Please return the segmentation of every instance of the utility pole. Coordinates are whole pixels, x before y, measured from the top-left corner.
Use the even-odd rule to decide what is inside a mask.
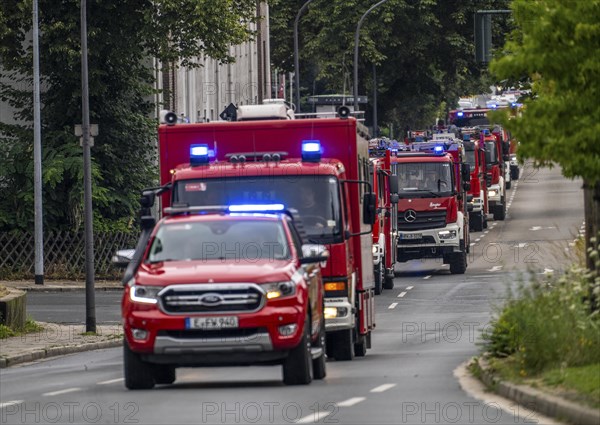
[[[374,62],[372,66],[373,72],[373,137],[377,138],[379,133],[378,124],[378,118],[377,95],[377,80],[376,65]]]
[[[81,0],[81,30],[82,80],[82,136],[83,158],[84,180],[84,213],[85,235],[85,265],[86,287],[86,332],[96,332],[95,296],[94,279],[94,261],[93,228],[92,189],[91,162],[90,125],[89,108],[87,38],[87,23],[86,0]]]
[[[298,12],[295,19],[294,24],[294,67],[295,81],[296,91],[295,95],[296,99],[296,112],[300,112],[300,84],[299,61],[299,51],[298,30],[299,20],[302,14],[313,0],[307,0],[301,7]]]
[[[387,2],[389,0],[382,0],[370,7],[361,17],[357,25],[355,33],[354,65],[354,91],[353,95],[354,101],[354,112],[358,111],[358,68],[359,46],[359,41],[360,29],[364,20],[374,9]]]
[[[39,33],[38,10],[38,0],[33,0],[33,89],[34,93],[33,106],[34,128],[33,136],[34,158],[34,224],[35,264],[34,269],[36,285],[43,285],[44,281],[43,241],[43,220],[42,197],[42,162],[41,139],[41,122],[40,99],[40,78],[39,55]]]

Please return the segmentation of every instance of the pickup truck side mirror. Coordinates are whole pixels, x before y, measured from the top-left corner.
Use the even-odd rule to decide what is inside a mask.
[[[118,250],[112,258],[111,263],[115,266],[119,268],[126,268],[130,263],[132,261],[135,250],[133,249],[121,249],[123,250]]]
[[[395,194],[399,193],[399,184],[398,177],[396,174],[392,174],[390,177],[389,184],[390,182],[390,192],[391,194]]]
[[[365,193],[363,197],[363,224],[373,225],[375,222],[377,216],[376,211],[376,195],[373,193]]]

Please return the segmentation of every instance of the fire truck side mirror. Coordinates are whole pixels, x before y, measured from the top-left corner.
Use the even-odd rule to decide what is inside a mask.
[[[471,185],[469,181],[464,181],[463,184],[463,188],[465,191],[469,191],[471,189]]]
[[[471,174],[470,169],[470,165],[467,163],[462,163],[461,166],[461,175],[463,182],[468,183],[466,182],[470,182],[471,177],[470,174]]]
[[[398,194],[399,192],[399,184],[398,177],[396,174],[392,174],[390,177],[389,183],[390,185],[390,193],[393,194]]]
[[[373,193],[365,193],[363,197],[363,224],[374,225],[377,215],[376,214],[376,195]]]
[[[156,219],[152,216],[142,216],[140,220],[140,228],[148,230],[148,229],[152,229],[155,227],[156,223]]]
[[[399,195],[396,193],[392,193],[390,196],[390,200],[391,204],[398,204],[399,200]]]
[[[142,208],[151,208],[154,206],[155,198],[155,192],[150,190],[145,190],[147,191],[143,191],[140,199],[140,203]]]

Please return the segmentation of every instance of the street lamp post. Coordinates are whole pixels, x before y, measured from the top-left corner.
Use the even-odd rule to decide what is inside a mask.
[[[364,20],[374,9],[387,2],[389,0],[382,0],[372,6],[363,14],[358,23],[356,28],[355,37],[354,62],[353,70],[354,72],[354,91],[353,95],[354,101],[354,111],[358,111],[358,67],[359,45],[359,39],[360,29]]]
[[[86,0],[81,0],[81,33],[82,83],[82,136],[83,158],[84,184],[84,211],[85,245],[86,305],[86,332],[96,332],[95,298],[94,279],[94,262],[93,229],[92,192],[91,160],[89,102],[88,69]]]
[[[298,34],[298,30],[299,20],[302,14],[313,0],[307,0],[301,7],[298,12],[295,19],[294,24],[294,63],[295,85],[296,108],[296,112],[300,112],[300,85],[299,62],[299,55],[298,51],[299,47]]]

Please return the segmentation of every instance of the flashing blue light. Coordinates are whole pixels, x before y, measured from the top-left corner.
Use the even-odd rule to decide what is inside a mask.
[[[462,112],[457,112],[457,116],[459,117],[463,117],[464,116],[464,112],[460,111]]]
[[[439,154],[444,152],[444,147],[439,145],[434,147],[434,153]]]
[[[483,129],[483,134],[486,135],[490,135],[490,133],[489,129]]]
[[[490,108],[494,109],[497,108],[498,105],[496,104],[492,104],[491,103]]]
[[[204,144],[194,144],[190,146],[190,163],[192,166],[202,164],[207,164],[209,161],[209,152],[208,145]]]
[[[286,207],[282,204],[243,204],[239,205],[230,205],[228,208],[229,212],[272,212],[283,211]]]
[[[321,158],[321,144],[319,140],[303,140],[302,143],[302,157],[303,161],[314,162],[319,162]]]
[[[471,139],[470,135],[468,134],[464,134],[463,137],[463,141],[470,141]]]

